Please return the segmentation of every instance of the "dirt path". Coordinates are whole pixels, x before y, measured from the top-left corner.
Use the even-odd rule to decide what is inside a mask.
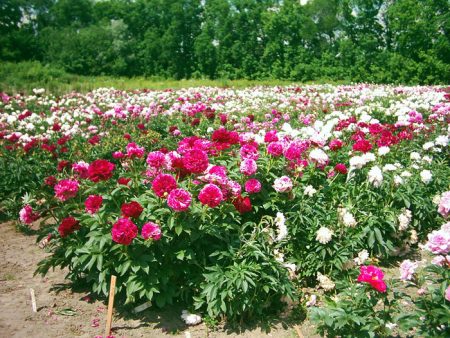
[[[86,300],[87,293],[75,293],[69,288],[57,287],[67,285],[64,279],[65,273],[59,270],[50,273],[44,278],[33,275],[38,262],[47,254],[36,245],[36,236],[28,236],[16,231],[13,222],[0,223],[0,337],[93,337],[103,334],[105,322],[105,304],[97,301],[91,303]],[[250,338],[263,337],[292,338],[299,337],[293,327],[284,329],[279,323],[266,334],[259,328],[248,330],[241,334],[220,330],[213,332],[209,332],[204,324],[193,327],[186,327],[179,317],[179,313],[174,311],[158,312],[148,309],[138,318],[114,318],[113,327],[113,333],[115,337],[190,337],[235,337]],[[30,287],[35,290],[38,312],[33,314],[31,304]],[[312,337],[311,328],[302,326],[303,336]],[[63,311],[67,309],[73,312]]]

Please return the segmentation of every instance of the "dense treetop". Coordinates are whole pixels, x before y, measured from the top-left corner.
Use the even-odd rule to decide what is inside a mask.
[[[85,75],[156,76],[178,78],[245,78],[252,79],[273,78],[303,81],[323,79],[358,81],[417,83],[447,83],[450,78],[450,1],[446,0],[294,0],[65,0],[2,0],[0,4],[0,60],[7,61],[37,60],[47,64],[59,66],[72,73]]]

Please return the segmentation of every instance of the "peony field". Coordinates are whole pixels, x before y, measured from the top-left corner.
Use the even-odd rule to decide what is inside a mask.
[[[450,159],[449,154],[450,86],[345,85],[309,85],[257,86],[245,88],[197,87],[161,90],[100,88],[86,93],[53,94],[47,89],[36,88],[28,94],[0,94],[0,206],[3,254],[0,258],[0,303],[7,304],[0,327],[8,337],[30,336],[75,337],[104,337],[104,324],[112,279],[115,275],[115,301],[111,337],[268,337],[450,337]],[[13,327],[14,311],[25,312],[21,329]],[[30,282],[36,285],[37,310],[32,312]],[[63,294],[51,291],[64,284]],[[161,324],[166,317],[177,325]],[[11,296],[18,284],[23,290]],[[14,258],[14,268],[7,268]]]

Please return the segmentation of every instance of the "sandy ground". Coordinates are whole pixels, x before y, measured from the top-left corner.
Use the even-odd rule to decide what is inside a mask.
[[[50,273],[45,277],[33,276],[37,264],[46,254],[36,243],[36,237],[18,232],[12,222],[0,223],[0,337],[93,337],[103,334],[105,325],[106,305],[99,301],[89,302],[88,292],[74,292],[64,278],[66,272],[58,270]],[[204,323],[194,327],[186,327],[180,318],[180,310],[155,311],[150,308],[136,316],[113,316],[113,336],[118,337],[234,337],[250,338],[263,337],[292,338],[300,337],[293,326],[282,322],[273,325],[267,334],[262,328],[251,328],[239,333],[219,327],[216,331],[209,330]],[[300,334],[301,338],[316,337],[312,328],[307,323],[303,323]],[[30,294],[30,288],[34,289],[36,295],[37,313],[33,313]]]

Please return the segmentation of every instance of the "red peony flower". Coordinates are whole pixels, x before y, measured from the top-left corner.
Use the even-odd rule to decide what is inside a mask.
[[[70,234],[79,229],[80,227],[79,222],[73,217],[66,217],[68,218],[64,218],[58,228],[58,231],[61,237],[65,237]]]
[[[198,198],[203,205],[207,205],[212,208],[216,207],[220,204],[223,199],[223,195],[221,190],[220,189],[220,188],[213,184],[208,184],[204,186],[204,187],[200,192],[198,196]]]
[[[111,232],[113,241],[120,244],[126,245],[130,245],[133,239],[137,236],[138,230],[137,226],[130,220],[126,218],[120,218],[113,226]]]
[[[369,152],[372,148],[372,146],[370,142],[364,139],[360,139],[356,141],[352,148],[355,151],[359,151],[365,153]]]
[[[85,204],[86,211],[91,214],[93,214],[97,212],[100,208],[102,205],[103,200],[102,196],[98,195],[88,195],[90,196],[86,199]]]
[[[204,151],[196,149],[194,149],[189,151],[184,155],[182,159],[184,168],[190,172],[192,173],[196,173],[198,174],[203,172],[207,169],[209,164],[209,160],[207,155]]]
[[[56,178],[53,176],[49,176],[44,179],[44,184],[49,186],[53,187],[57,182]]]
[[[89,179],[94,182],[105,181],[111,178],[112,177],[115,166],[114,164],[106,160],[100,159],[94,161],[89,165],[88,172]]]
[[[129,178],[121,177],[117,180],[118,184],[124,185],[128,185],[128,184],[131,180],[131,178]]]
[[[329,146],[332,151],[334,151],[338,150],[343,147],[343,142],[341,140],[337,139],[334,139],[330,141]]]
[[[237,196],[232,202],[237,211],[242,214],[249,212],[252,210],[252,206],[250,198],[248,196],[244,197],[240,196]]]
[[[159,197],[164,198],[168,197],[167,196],[172,190],[177,188],[177,183],[175,179],[172,175],[166,174],[160,174],[153,180],[152,185],[152,189],[155,194]]]
[[[387,287],[385,282],[383,281],[384,275],[381,269],[378,268],[374,266],[361,266],[360,269],[360,274],[358,277],[357,281],[360,282],[369,283],[372,287],[373,288],[379,292],[383,293],[386,292]]]
[[[123,216],[126,217],[138,218],[143,211],[144,210],[142,206],[137,202],[135,201],[133,201],[129,203],[123,203],[121,207],[121,211]]]

